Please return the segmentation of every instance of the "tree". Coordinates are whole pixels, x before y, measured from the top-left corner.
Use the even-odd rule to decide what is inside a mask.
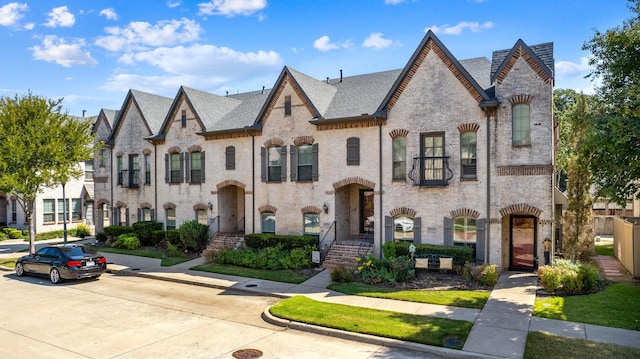
[[[595,186],[602,194],[623,207],[629,197],[640,196],[640,103],[640,39],[640,0],[629,0],[629,8],[635,16],[616,28],[602,32],[596,30],[592,38],[583,45],[583,49],[591,52],[590,64],[594,69],[589,76],[593,80],[600,80],[601,84],[596,91],[600,104],[594,120],[594,130],[589,139],[592,156],[591,166]]]
[[[571,99],[562,113],[561,138],[564,134],[564,151],[558,151],[564,155],[562,160],[568,177],[567,190],[568,204],[563,216],[563,250],[565,257],[575,261],[588,259],[593,238],[592,210],[593,198],[591,193],[592,187],[592,175],[590,167],[591,157],[591,150],[586,140],[591,132],[593,115],[588,106],[588,97],[584,95],[577,95],[569,93]]]
[[[30,92],[21,98],[17,94],[14,98],[4,97],[0,98],[0,142],[3,148],[0,152],[0,191],[14,196],[26,215],[29,231],[30,253],[35,252],[33,216],[37,195],[47,188],[51,188],[83,175],[80,163],[91,158],[93,151],[93,138],[91,134],[92,123],[88,121],[78,121],[62,111],[62,99],[52,100],[36,96]]]

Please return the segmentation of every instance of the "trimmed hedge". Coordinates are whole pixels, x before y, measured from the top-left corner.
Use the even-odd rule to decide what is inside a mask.
[[[463,265],[468,262],[471,262],[473,258],[473,248],[466,246],[452,246],[429,244],[414,243],[416,248],[415,255],[424,254],[439,254],[448,255],[453,257],[453,263]],[[399,242],[388,242],[384,244],[382,250],[385,257],[390,258],[404,256],[410,256],[409,247],[412,242],[401,241]]]
[[[245,243],[248,248],[261,249],[275,247],[280,244],[284,250],[291,250],[297,248],[303,248],[307,246],[317,246],[317,241],[314,237],[302,235],[285,235],[265,233],[253,233],[251,234],[245,234],[244,239]]]
[[[134,231],[132,227],[124,226],[108,226],[104,228],[104,232],[106,236],[107,236],[109,240],[114,240],[119,236],[123,234],[133,233]]]
[[[132,224],[132,230],[136,233],[139,240],[142,246],[151,245],[156,245],[157,243],[154,236],[154,231],[163,229],[163,223],[154,221],[140,221]]]

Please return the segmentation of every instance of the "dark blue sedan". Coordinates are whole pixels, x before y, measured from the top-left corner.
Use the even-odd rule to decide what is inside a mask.
[[[27,255],[22,257],[16,262],[15,269],[16,275],[21,276],[27,274],[35,274],[48,275],[50,280],[53,284],[57,284],[63,279],[77,279],[91,277],[99,278],[107,270],[107,261],[105,257],[96,252],[91,248],[80,245],[71,245],[69,246],[49,246],[39,249],[36,253]]]

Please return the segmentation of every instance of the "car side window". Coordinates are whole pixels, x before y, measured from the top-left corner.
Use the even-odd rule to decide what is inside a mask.
[[[43,248],[41,249],[37,251],[36,251],[35,255],[38,256],[45,256],[48,250],[48,248]]]

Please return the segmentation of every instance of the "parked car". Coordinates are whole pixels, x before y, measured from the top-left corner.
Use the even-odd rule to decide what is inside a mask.
[[[91,277],[99,278],[107,270],[107,262],[106,258],[90,248],[82,245],[69,245],[67,246],[47,246],[40,249],[35,253],[24,256],[18,259],[15,266],[15,271],[18,276],[22,276],[26,274],[33,274],[48,275],[50,280],[53,284],[57,284],[63,279],[77,279]]]

